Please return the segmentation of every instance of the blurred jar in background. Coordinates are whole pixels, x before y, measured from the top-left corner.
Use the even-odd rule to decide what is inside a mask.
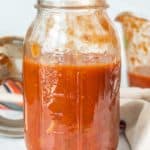
[[[150,88],[150,21],[146,19],[139,17],[138,17],[133,14],[129,12],[123,12],[125,13],[121,13],[116,19],[118,21],[122,24],[124,35],[124,40],[127,57],[128,73],[129,85],[132,86],[147,88]]]
[[[2,37],[4,38],[0,38],[0,83],[4,80],[8,79],[9,78],[20,80],[22,80],[22,67],[23,49],[23,38],[15,37]]]

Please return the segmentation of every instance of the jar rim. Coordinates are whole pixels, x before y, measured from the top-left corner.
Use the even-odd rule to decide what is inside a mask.
[[[91,9],[100,8],[104,8],[104,9],[109,7],[105,0],[98,0],[100,1],[93,4],[91,3],[80,4],[78,2],[77,4],[67,3],[68,4],[64,3],[66,4],[62,3],[61,4],[57,3],[53,3],[46,1],[45,2],[40,0],[38,0],[38,3],[34,6],[39,9],[39,8],[52,9]]]

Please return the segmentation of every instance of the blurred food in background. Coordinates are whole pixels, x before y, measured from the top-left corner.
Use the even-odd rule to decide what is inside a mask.
[[[22,84],[22,68],[23,48],[23,38],[17,37],[4,37],[0,38],[0,136],[12,137],[19,138],[19,137],[23,137],[24,132],[23,125],[23,114],[22,112],[23,108],[23,104],[22,91],[23,93]]]
[[[8,78],[14,78],[12,79],[22,80],[22,67],[23,49],[23,38],[17,37],[4,37],[0,38],[0,83],[4,80]]]
[[[124,36],[124,40],[127,57],[128,73],[129,84],[130,86],[134,86],[146,88],[150,88],[150,20],[140,17],[137,16],[130,12],[124,12],[120,14],[119,14],[116,19],[119,23],[120,22],[123,28]]]

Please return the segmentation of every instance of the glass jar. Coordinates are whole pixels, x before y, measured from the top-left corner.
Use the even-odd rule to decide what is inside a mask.
[[[150,20],[146,19],[145,18],[145,17],[138,16],[133,13],[129,12],[124,12],[120,14],[119,14],[117,18],[116,18],[121,24],[123,28],[124,37],[125,49],[127,56],[128,75],[129,83],[130,86],[140,87],[145,88],[150,88],[150,63],[149,65],[150,59]]]
[[[11,36],[9,37],[1,37],[0,40],[0,84],[5,80],[9,79],[13,79],[17,80],[22,81],[22,69],[23,51],[23,38],[19,37]]]
[[[30,27],[25,40],[24,71],[24,88],[25,110],[25,129],[27,149],[30,150],[116,150],[118,142],[119,120],[119,98],[120,76],[120,47],[116,33],[113,27],[112,23],[109,19],[105,10],[107,6],[103,0],[75,0],[44,0],[37,3],[38,14],[35,20]]]

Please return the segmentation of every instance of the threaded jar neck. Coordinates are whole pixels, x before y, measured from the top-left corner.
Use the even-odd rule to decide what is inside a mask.
[[[40,7],[44,7],[49,8],[47,7],[63,8],[80,8],[95,7],[100,7],[107,8],[108,6],[105,0],[38,0],[38,6]]]

